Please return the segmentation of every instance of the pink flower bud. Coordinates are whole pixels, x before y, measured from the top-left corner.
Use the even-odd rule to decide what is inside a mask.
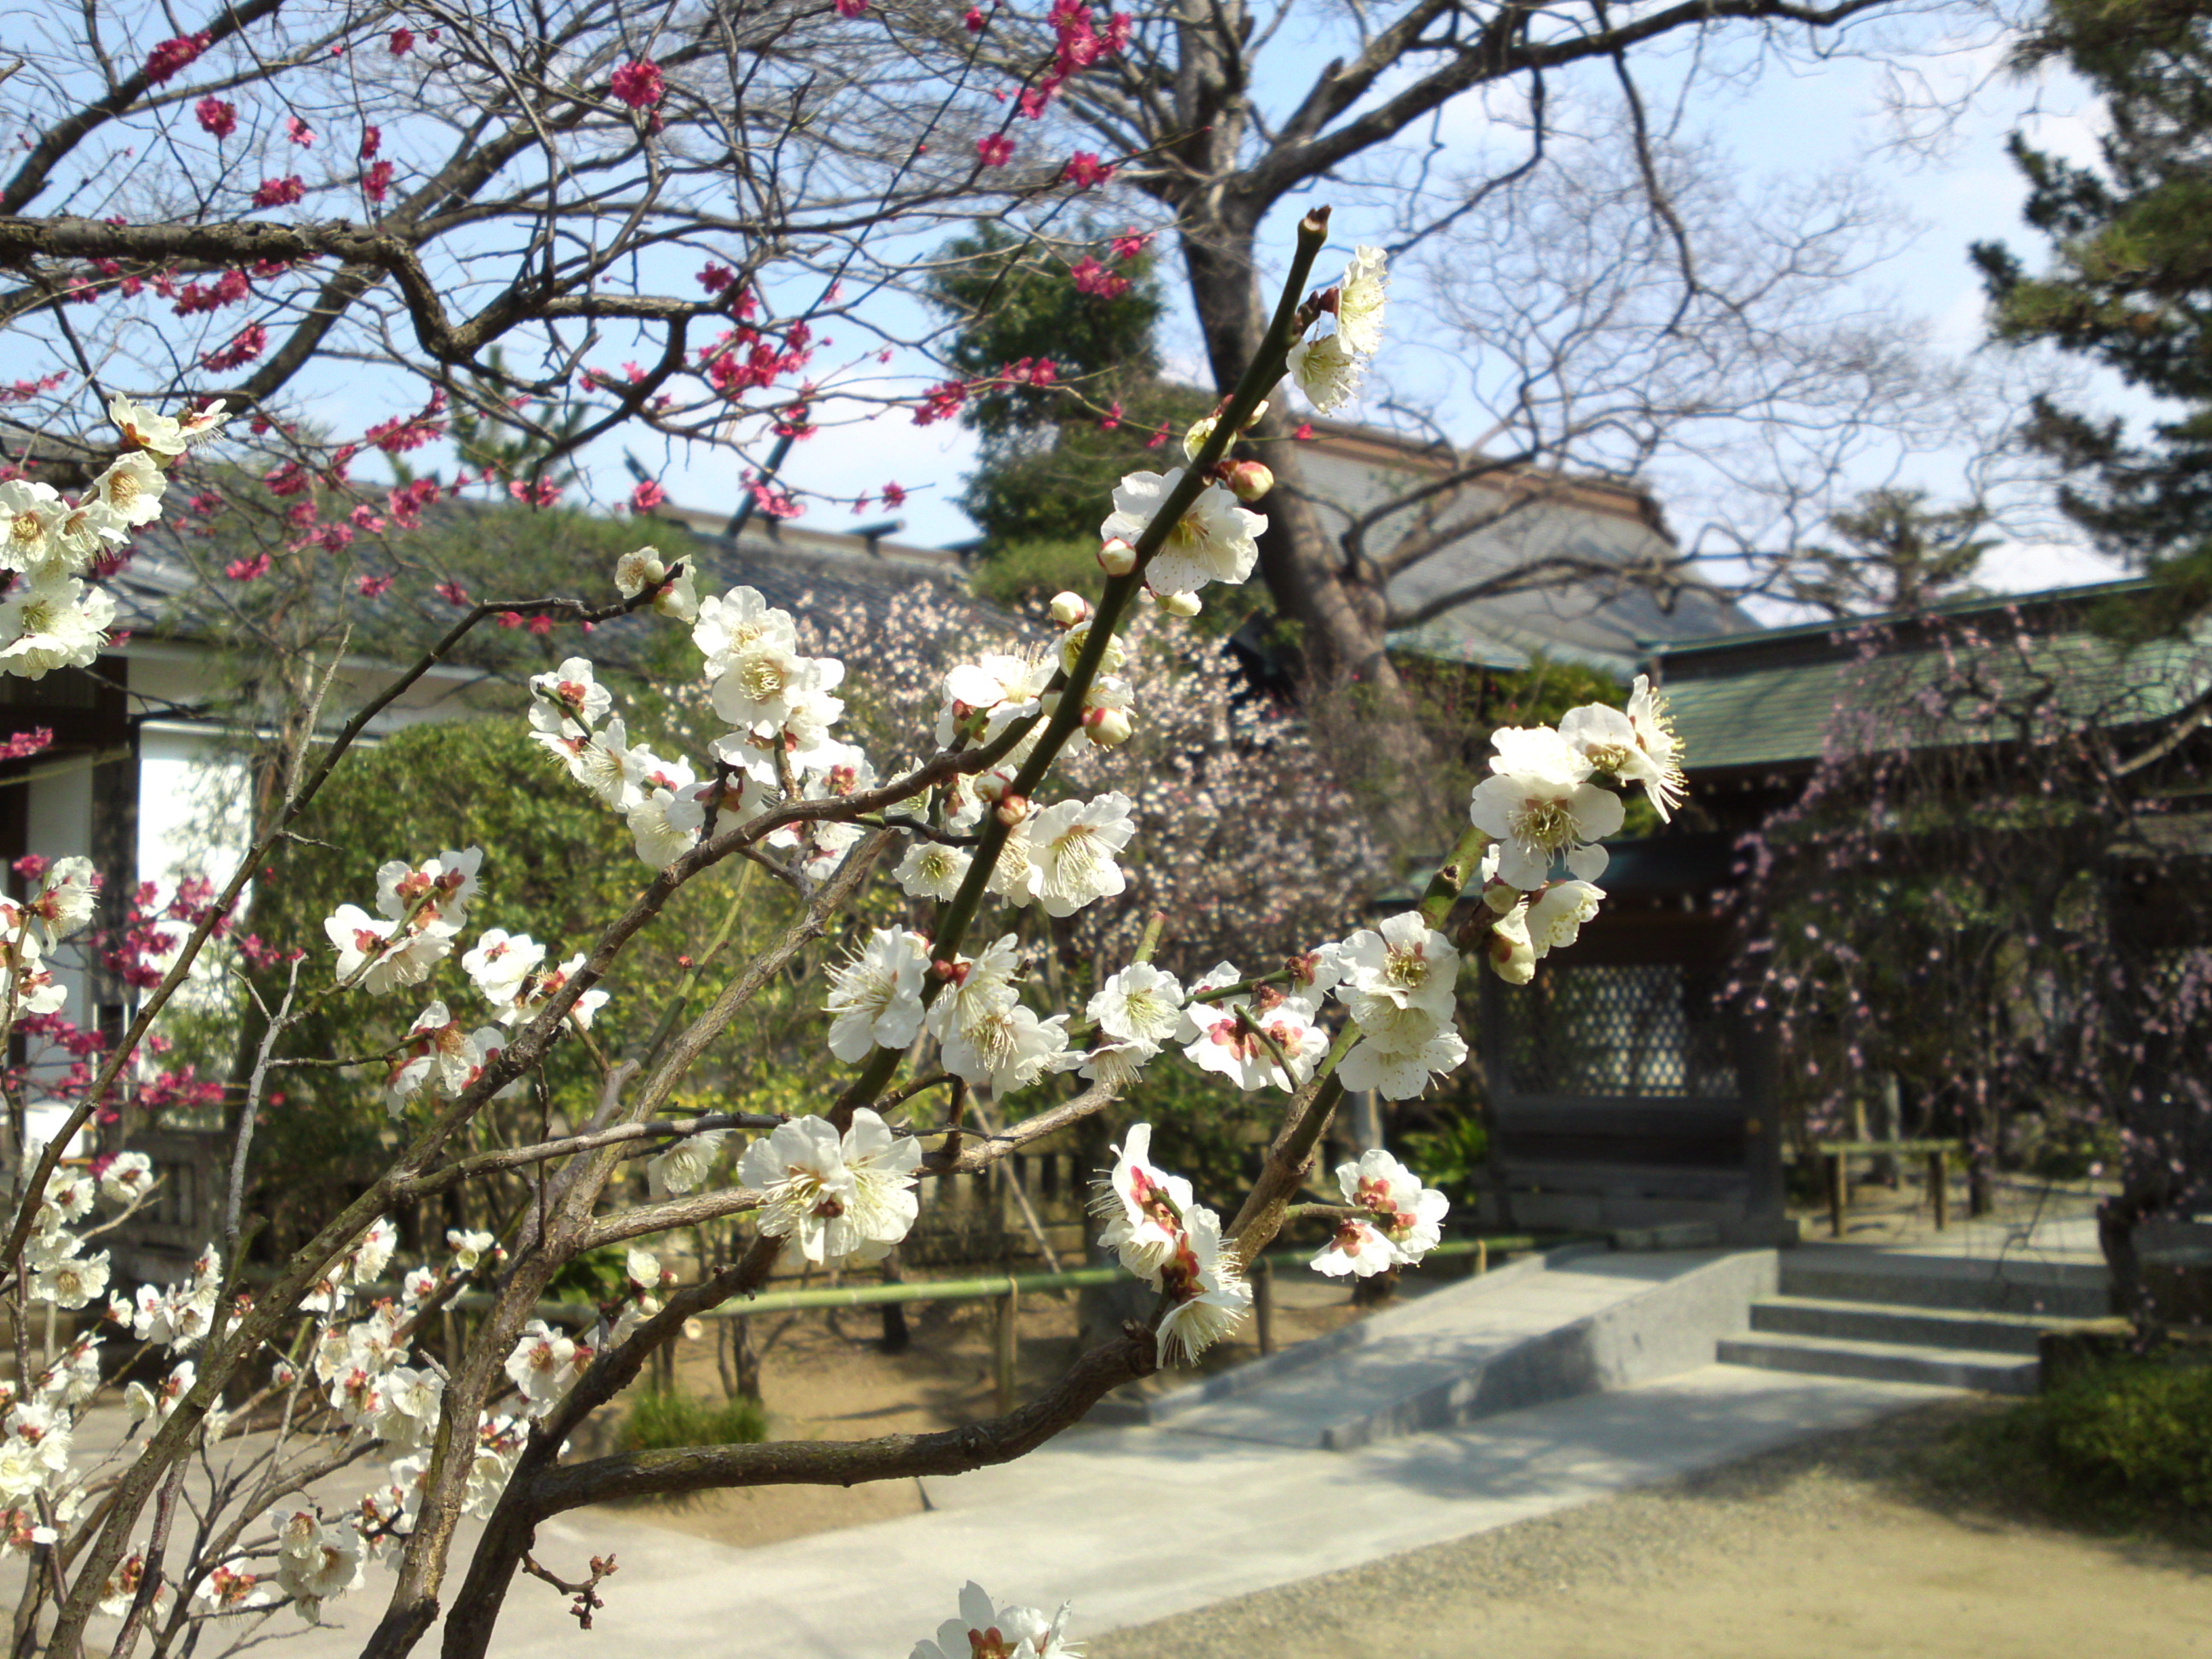
[[[1133,722],[1127,710],[1117,708],[1093,708],[1085,713],[1083,721],[1085,734],[1093,744],[1103,748],[1115,747],[1127,740],[1133,730]]]
[[[1228,464],[1223,470],[1223,480],[1240,501],[1248,504],[1258,501],[1271,491],[1274,482],[1273,471],[1262,463],[1252,460],[1238,460]]]
[[[1032,804],[1028,797],[1010,792],[1004,793],[994,810],[1000,823],[1011,829],[1018,826],[1031,814]]]
[[[1133,546],[1119,538],[1113,538],[1105,542],[1097,556],[1099,564],[1109,575],[1119,576],[1127,574],[1135,568],[1136,556]]]

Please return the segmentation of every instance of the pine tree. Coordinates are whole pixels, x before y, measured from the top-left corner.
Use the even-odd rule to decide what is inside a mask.
[[[2166,611],[2179,622],[2212,604],[2212,0],[2052,0],[2045,22],[2021,50],[2024,64],[2061,60],[2102,94],[2110,121],[2098,166],[2076,166],[2013,138],[2010,151],[2030,185],[2025,216],[2052,243],[2050,268],[2031,277],[2008,247],[1982,243],[1972,251],[1994,303],[1993,331],[2002,341],[2047,343],[2114,370],[2130,384],[2176,406],[2172,416],[2151,422],[2147,436],[2131,434],[2124,423],[2037,399],[2029,439],[2075,475],[2061,503],[2103,545],[2176,585],[2186,602]]]
[[[1988,525],[1987,512],[1974,503],[1948,509],[1929,509],[1923,491],[1888,488],[1865,491],[1851,507],[1832,514],[1827,524],[1844,544],[1843,550],[1818,546],[1799,550],[1789,578],[1790,596],[1838,617],[1919,611],[1943,600],[1972,596],[1972,580],[1984,554],[1999,544],[1979,534]]]

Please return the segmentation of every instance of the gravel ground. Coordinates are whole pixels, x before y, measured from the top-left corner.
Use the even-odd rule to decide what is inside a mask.
[[[2212,1560],[2163,1547],[2057,1532],[1948,1504],[1911,1475],[1919,1455],[1967,1414],[1997,1408],[1989,1401],[1959,1400],[1901,1415],[1861,1431],[1808,1442],[1698,1477],[1277,1589],[1088,1642],[1091,1659],[1249,1659],[1362,1653],[1405,1659],[1778,1659],[1784,1655],[1879,1659],[2089,1659],[2107,1652],[2142,1659],[2212,1656]]]

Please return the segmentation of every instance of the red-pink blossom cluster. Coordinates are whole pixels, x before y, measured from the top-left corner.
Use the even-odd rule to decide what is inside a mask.
[[[267,348],[267,331],[262,324],[254,321],[243,327],[227,345],[203,355],[199,365],[205,370],[220,373],[232,371],[260,357]]]
[[[35,727],[17,732],[0,741],[0,761],[16,761],[29,758],[50,748],[54,741],[53,729],[46,727]],[[34,876],[27,876],[27,879],[35,879]],[[18,860],[19,868],[22,861]]]
[[[0,405],[26,401],[57,388],[66,382],[70,377],[68,370],[58,370],[36,380],[22,379],[0,389]]]
[[[611,78],[611,88],[615,97],[632,109],[643,110],[659,105],[665,94],[665,79],[659,66],[650,62],[634,60],[619,66]]]
[[[266,208],[296,204],[303,198],[305,192],[304,182],[297,174],[264,179],[253,192],[252,202],[257,208]]]
[[[234,105],[211,95],[202,99],[195,105],[195,115],[200,127],[219,141],[228,138],[236,130],[237,112]]]
[[[205,284],[191,280],[175,290],[174,313],[180,316],[210,312],[228,305],[241,303],[252,297],[252,291],[245,271],[234,268],[226,270],[212,283]]]
[[[199,58],[212,44],[210,32],[204,30],[191,34],[176,36],[158,44],[149,53],[142,71],[149,85],[163,85]]]
[[[414,451],[445,434],[448,428],[444,418],[448,399],[443,388],[434,389],[421,412],[404,417],[395,416],[370,427],[362,435],[362,444],[374,447],[390,456]]]

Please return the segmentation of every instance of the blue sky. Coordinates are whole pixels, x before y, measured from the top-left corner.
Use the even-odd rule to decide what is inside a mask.
[[[1885,97],[1886,68],[1877,61],[1845,57],[1817,64],[1773,64],[1748,82],[1704,91],[1688,121],[1710,131],[1744,168],[1765,174],[1808,174],[1844,168],[1893,200],[1914,225],[1901,251],[1860,279],[1856,298],[1875,297],[1927,322],[1933,346],[1959,355],[1982,349],[1982,292],[1966,252],[1977,239],[2010,240],[2033,263],[2040,249],[2021,220],[2021,185],[2002,149],[2008,132],[2022,126],[2038,144],[2078,156],[2094,143],[2087,99],[2062,77],[2023,81],[2001,70],[2001,51],[1989,44],[1917,62],[1923,87],[1948,95],[1978,88],[1934,143],[1904,143],[1905,125]],[[866,483],[892,477],[913,492],[904,511],[907,538],[925,543],[956,542],[972,531],[952,501],[972,453],[967,434],[951,422],[921,429],[898,416],[858,428],[830,432],[796,450],[787,473],[799,485],[851,492],[855,473]],[[2109,563],[2046,532],[2008,544],[1983,572],[1987,585],[2021,591],[2115,574]],[[1963,492],[1963,457],[1938,452],[1875,464],[1862,483],[1902,479],[1948,500]],[[668,473],[671,491],[686,502],[720,503],[733,487],[727,459],[706,456]],[[1166,331],[1170,361],[1196,364],[1196,331],[1180,312]],[[1356,206],[1337,216],[1345,245],[1364,236]],[[1414,345],[1403,345],[1396,377],[1419,380]],[[1650,66],[1655,106],[1662,103],[1668,64]],[[1470,104],[1455,118],[1477,131],[1485,116]],[[825,526],[854,520],[834,510],[809,515]],[[1437,411],[1449,429],[1456,424],[1448,401]],[[2130,401],[2106,389],[2106,398],[2124,409]],[[1310,63],[1318,49],[1295,54]]]

